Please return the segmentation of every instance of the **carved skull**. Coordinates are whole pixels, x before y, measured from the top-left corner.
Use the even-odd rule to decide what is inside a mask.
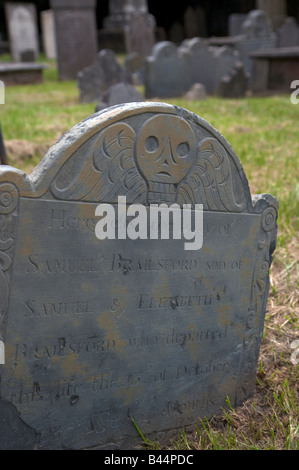
[[[184,119],[177,116],[167,115],[158,115],[147,120],[142,127],[138,137],[135,149],[135,157],[139,171],[147,182],[148,188],[148,203],[164,201],[169,202],[174,202],[179,184],[184,180],[191,168],[196,158],[196,139],[193,131],[190,125]]]

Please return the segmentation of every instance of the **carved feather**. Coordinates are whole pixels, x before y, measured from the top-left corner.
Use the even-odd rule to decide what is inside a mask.
[[[193,168],[193,170],[181,186],[178,193],[178,203],[203,204],[204,210],[212,210],[238,212],[242,212],[246,206],[245,196],[243,192],[237,196],[237,192],[233,184],[233,179],[231,165],[228,155],[224,147],[214,138],[207,137],[200,141],[197,161]]]
[[[135,142],[135,132],[130,126],[124,123],[117,123],[103,130],[87,149],[87,157],[82,168],[78,170],[76,166],[76,159],[83,160],[77,154],[85,149],[79,149],[72,155],[60,174],[57,175],[52,185],[52,194],[60,199],[96,202],[103,201],[113,203],[117,203],[118,196],[126,195],[128,203],[144,202],[145,198],[146,185],[136,168],[133,156],[133,150]],[[63,188],[63,182],[64,178],[67,183],[67,187]],[[73,178],[69,177],[73,173]]]

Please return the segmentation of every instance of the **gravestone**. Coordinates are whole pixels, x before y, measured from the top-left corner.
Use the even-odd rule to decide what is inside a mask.
[[[155,98],[153,97],[166,98],[180,96],[184,94],[190,87],[190,78],[188,74],[188,64],[186,55],[173,43],[169,41],[163,41],[156,44],[153,49],[152,55],[146,58],[145,67],[145,94],[146,98]]]
[[[119,64],[113,51],[105,48],[98,53],[95,61],[90,65],[78,73],[78,85],[80,92],[80,101],[83,103],[102,101],[103,95],[106,90],[113,85],[120,82],[132,82],[131,76],[126,69],[125,69]]]
[[[230,14],[228,20],[228,35],[231,36],[237,36],[241,34],[241,30],[243,22],[246,20],[247,14],[235,13],[234,14]]]
[[[104,109],[107,107],[114,106],[118,104],[122,104],[127,103],[144,101],[143,97],[137,89],[133,85],[126,83],[121,82],[111,86],[108,90],[107,89],[103,95],[102,102],[99,103],[96,108],[96,112]]]
[[[54,12],[55,29],[57,50],[57,55],[59,76],[60,80],[71,80],[76,79],[78,72],[94,62],[97,52],[97,44],[96,21],[95,12],[96,4],[95,0],[50,0],[50,5]]]
[[[240,98],[245,96],[248,89],[248,76],[246,73],[242,62],[237,62],[230,72],[228,74],[223,76],[218,86],[217,95],[226,98]]]
[[[249,81],[251,85],[253,71],[253,63],[251,57],[250,58],[251,53],[261,50],[270,49],[276,47],[277,37],[273,30],[270,22],[265,13],[261,10],[253,10],[248,14],[246,19],[242,24],[240,40],[237,42],[236,47],[240,54],[240,58],[244,65],[246,71],[249,75]]]
[[[234,407],[253,395],[269,285],[269,271],[276,238],[277,199],[267,194],[252,197],[240,162],[228,142],[205,120],[182,108],[165,104],[146,102],[113,107],[92,116],[75,126],[50,149],[31,175],[5,165],[0,174],[0,208],[1,212],[0,247],[1,266],[0,275],[1,307],[0,340],[2,352],[0,403],[0,449],[120,449],[137,448],[141,440],[135,424],[151,439],[167,438],[170,431],[177,431],[222,411],[228,397]],[[136,220],[138,211],[146,218],[166,201],[174,211],[171,229],[180,222],[174,214],[184,216],[183,233],[187,227],[186,220],[203,215],[203,224],[192,232],[198,243],[193,247],[188,229],[185,238],[161,236],[148,237]],[[95,234],[100,223],[99,208],[110,213],[111,219],[105,221],[107,231],[103,237]]]
[[[39,53],[36,8],[34,4],[30,3],[6,3],[5,7],[10,43],[10,49],[13,61],[18,62],[23,62],[34,61],[38,59]]]
[[[50,59],[56,59],[57,55],[56,50],[56,37],[55,30],[54,15],[53,10],[46,10],[41,12],[42,35],[44,51],[47,58]]]
[[[145,57],[149,55],[156,41],[155,36],[156,22],[154,16],[148,12],[148,4],[147,0],[129,0],[123,1],[113,0],[109,0],[109,15],[103,21],[103,29],[101,32],[101,36],[106,36],[109,31],[111,36],[119,37],[122,32],[124,34],[125,52],[127,53],[136,52]]]
[[[180,46],[180,50],[185,52],[188,63],[188,71],[186,75],[190,78],[190,86],[196,83],[202,83],[205,87],[208,93],[212,93],[214,90],[214,72],[215,62],[214,51],[206,42],[206,41],[200,38],[185,39]]]
[[[294,47],[299,46],[299,27],[295,18],[291,17],[287,17],[282,25],[277,32],[277,48]]]
[[[143,58],[149,56],[156,41],[155,38],[155,29],[156,25],[155,18],[151,14],[145,13],[141,13],[133,12],[130,17],[130,21],[128,23],[125,27],[126,39],[126,49],[128,53],[136,52],[140,54]]]
[[[200,83],[204,85],[208,93],[215,94],[217,90],[222,77],[230,72],[239,60],[239,55],[238,51],[225,46],[217,48],[213,48],[208,45],[206,41],[200,38],[191,38],[183,41],[179,49],[184,56],[187,67],[186,79],[189,78],[190,82],[190,86],[195,83]]]

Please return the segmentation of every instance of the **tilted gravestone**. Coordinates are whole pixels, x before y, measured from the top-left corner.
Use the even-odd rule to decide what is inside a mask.
[[[186,110],[169,105],[147,102],[113,107],[94,115],[77,125],[51,148],[30,176],[9,166],[0,167],[0,259],[1,320],[0,329],[1,388],[0,393],[0,449],[27,449],[132,448],[141,442],[135,424],[149,437],[162,438],[164,434],[192,424],[221,411],[228,397],[234,407],[253,394],[269,284],[269,271],[276,238],[277,199],[269,195],[250,196],[248,184],[240,162],[229,144],[209,123]],[[164,207],[159,203],[167,203],[173,211],[173,229],[180,223],[177,214],[183,215],[183,237],[148,236],[146,218]],[[189,216],[195,219],[194,247]],[[197,221],[201,213],[203,217],[202,230],[198,230]]]
[[[37,24],[36,8],[33,3],[6,3],[5,6],[8,28],[10,43],[10,47],[12,59],[17,62],[25,62],[37,60],[39,55],[39,48]]]

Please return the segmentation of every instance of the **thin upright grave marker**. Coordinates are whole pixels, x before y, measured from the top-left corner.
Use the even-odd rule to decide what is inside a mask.
[[[269,282],[269,271],[276,240],[277,199],[269,195],[251,197],[245,175],[236,154],[224,138],[203,119],[183,109],[160,103],[133,103],[110,108],[92,116],[76,126],[52,147],[30,176],[9,166],[1,167],[0,180],[0,266],[1,313],[0,336],[2,351],[0,402],[0,449],[128,449],[140,445],[140,437],[134,425],[133,420],[146,436],[158,439],[222,410],[228,397],[233,406],[239,405],[254,392],[258,357],[263,328]],[[140,237],[136,209],[139,204],[141,214],[160,204],[203,206],[202,247],[197,250],[185,250],[182,238]],[[98,239],[95,228],[101,219],[95,212],[101,204],[113,207],[115,231],[122,222],[116,214],[119,197],[126,198],[127,212],[135,205],[127,220],[134,236]]]

